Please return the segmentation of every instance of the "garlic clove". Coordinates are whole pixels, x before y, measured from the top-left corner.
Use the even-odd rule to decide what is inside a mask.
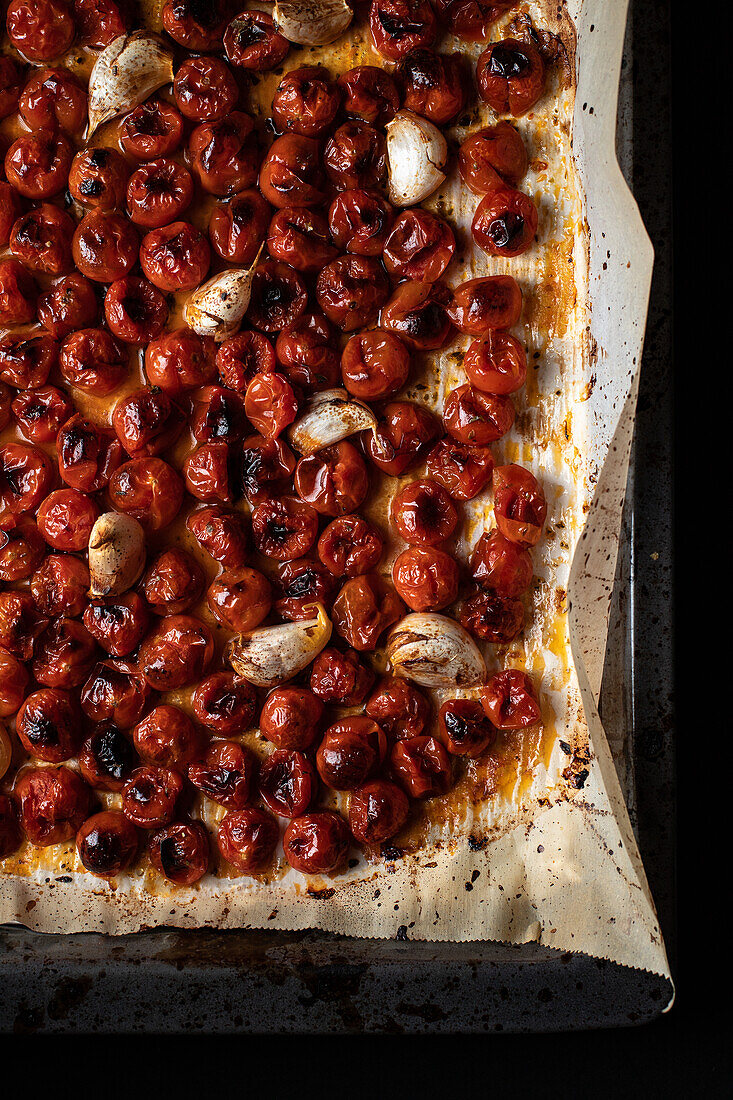
[[[446,164],[448,153],[446,140],[433,123],[409,110],[402,108],[386,126],[387,135],[388,186],[390,202],[398,206],[408,206],[421,202],[445,182],[446,176],[442,170]]]
[[[201,285],[190,296],[183,308],[183,318],[188,327],[202,336],[209,336],[218,342],[224,341],[235,334],[240,328],[250,302],[252,280],[263,246],[262,244],[253,263],[248,269],[227,269]]]
[[[90,596],[97,597],[119,595],[127,591],[139,578],[144,568],[146,552],[144,531],[139,522],[131,516],[116,512],[107,512],[99,516],[90,533],[88,549],[90,580]]]
[[[344,389],[333,389],[316,393],[306,406],[304,413],[288,430],[287,435],[292,447],[303,455],[309,455],[365,429],[376,429],[377,418],[369,406],[354,398]]]
[[[100,125],[123,113],[127,113],[143,102],[156,91],[173,80],[173,56],[164,46],[161,40],[145,31],[138,30],[118,37],[104,49],[95,62],[89,79],[88,98],[89,119],[86,137],[88,141]]]
[[[300,45],[323,45],[331,43],[345,31],[352,21],[354,13],[350,5],[344,0],[277,0],[273,13],[274,21],[280,33],[290,42]]]
[[[268,627],[262,627],[240,635],[229,642],[224,655],[236,673],[254,685],[264,687],[274,687],[289,680],[308,666],[328,643],[332,630],[332,625],[322,604],[313,604],[314,619],[293,621]]]
[[[427,687],[468,687],[485,682],[487,672],[483,657],[471,636],[454,620],[436,613],[412,613],[404,617],[389,634],[386,649],[388,661],[394,672]]]

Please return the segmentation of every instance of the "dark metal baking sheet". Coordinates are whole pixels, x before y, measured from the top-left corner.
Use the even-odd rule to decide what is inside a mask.
[[[399,938],[392,941],[351,940],[322,933],[156,931],[113,939],[97,935],[51,936],[7,927],[0,932],[0,1032],[158,1032],[427,1033],[538,1032],[640,1024],[658,1017],[670,998],[670,984],[658,977],[583,956],[563,954],[534,945],[428,944]],[[644,358],[637,423],[607,669],[628,669],[629,676],[605,676],[601,706],[612,740],[615,727],[631,731],[621,760],[632,817],[674,969],[673,705],[672,700],[672,490],[671,158],[667,90],[669,86],[669,7],[665,0],[633,0],[622,75],[619,121],[619,155],[657,252]],[[655,149],[637,173],[634,169],[633,149]]]

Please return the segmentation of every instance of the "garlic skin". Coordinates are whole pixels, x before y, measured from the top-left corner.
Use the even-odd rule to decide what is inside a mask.
[[[445,182],[446,176],[442,170],[446,164],[448,153],[446,140],[433,123],[409,110],[401,108],[387,125],[388,188],[390,201],[396,206],[410,206],[421,202]]]
[[[229,642],[224,655],[236,673],[254,685],[262,687],[273,687],[286,682],[303,670],[321,651],[328,643],[332,632],[332,624],[321,603],[312,604],[315,617],[307,620],[299,620],[268,627],[262,627],[240,635]]]
[[[343,33],[352,22],[354,13],[350,5],[344,0],[277,0],[273,12],[273,18],[279,32],[290,42],[299,45],[323,45],[331,43]]]
[[[483,683],[488,675],[484,660],[474,641],[460,624],[445,616],[435,613],[412,613],[404,617],[389,634],[386,649],[388,661],[394,672],[426,687],[443,688],[468,687]]]
[[[88,96],[88,125],[86,137],[88,141],[100,125],[123,113],[127,113],[143,102],[161,87],[173,81],[173,56],[164,46],[161,40],[145,31],[139,30],[119,37],[103,50],[96,60],[89,79]]]
[[[183,318],[188,327],[201,336],[211,336],[217,343],[232,337],[240,328],[250,302],[252,278],[264,245],[261,246],[252,265],[247,269],[228,269],[206,281],[191,294],[183,308]]]
[[[89,595],[93,597],[100,597],[120,595],[130,589],[142,573],[146,558],[145,535],[142,527],[136,519],[123,513],[107,512],[98,517],[90,534],[88,546],[89,569],[91,583]]]
[[[309,455],[365,429],[376,429],[377,417],[366,404],[354,398],[344,389],[339,388],[317,392],[308,403],[302,416],[291,425],[287,432],[288,439],[292,447],[302,455]]]

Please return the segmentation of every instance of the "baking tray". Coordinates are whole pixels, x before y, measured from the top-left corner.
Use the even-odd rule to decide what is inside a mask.
[[[410,940],[403,929],[395,940],[353,940],[318,932],[194,932],[159,930],[122,937],[44,935],[5,925],[0,931],[0,1032],[180,1033],[185,1032],[430,1033],[535,1032],[635,1025],[656,1019],[670,999],[670,985],[662,978],[585,956],[564,954],[532,944],[513,946],[495,943],[428,943]],[[622,67],[617,138],[619,159],[655,246],[656,258],[632,459],[601,699],[601,712],[615,755],[670,957],[674,966],[674,892],[671,553],[672,549],[671,242],[671,151],[665,90],[669,88],[669,7],[665,0],[632,0]],[[634,173],[634,148],[656,150]]]

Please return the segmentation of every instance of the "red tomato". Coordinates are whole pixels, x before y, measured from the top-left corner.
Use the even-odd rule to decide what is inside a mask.
[[[318,735],[324,708],[323,702],[314,694],[306,688],[285,686],[275,688],[270,692],[260,713],[259,724],[260,731],[266,738],[280,749],[306,751],[312,746]]]
[[[90,634],[107,653],[116,657],[127,656],[135,650],[146,632],[149,621],[149,610],[146,603],[137,592],[127,592],[122,595],[103,599],[96,598],[86,606],[83,616],[83,622]]]
[[[48,332],[57,339],[62,339],[74,331],[92,326],[96,323],[99,313],[99,305],[93,284],[82,275],[74,272],[53,283],[41,296],[38,301],[38,319]]]
[[[501,595],[495,591],[487,589],[481,589],[463,602],[459,617],[461,625],[471,634],[478,639],[498,644],[507,644],[517,637],[524,625],[524,608],[520,599]]]
[[[27,338],[8,335],[0,338],[0,379],[9,385],[22,390],[41,388],[45,384],[52,369],[58,363],[58,346],[52,337],[44,335]]]
[[[326,785],[336,790],[350,790],[361,785],[377,771],[386,753],[387,743],[384,733],[376,723],[364,715],[346,718],[333,724],[326,731],[317,752],[316,761],[319,774]]]
[[[141,104],[124,117],[120,129],[120,142],[125,153],[141,161],[150,161],[170,156],[180,145],[183,134],[183,118],[174,105],[163,99],[153,98]]]
[[[34,445],[19,443],[10,443],[0,447],[0,512],[6,510],[11,513],[36,512],[42,500],[47,496],[55,481],[53,463],[49,456]]]
[[[83,492],[95,492],[104,487],[121,462],[123,456],[122,447],[115,437],[102,432],[80,414],[75,414],[59,429],[56,447],[61,478],[68,485]]]
[[[332,83],[326,70],[318,66],[307,66],[291,70],[284,76],[277,88],[272,100],[272,117],[278,130],[312,138],[321,134],[332,125],[339,107],[341,97],[339,88]]]
[[[214,344],[209,338],[201,337],[186,327],[164,334],[150,343],[145,351],[145,369],[149,383],[174,397],[212,382],[216,376],[216,366],[214,356]]]
[[[48,386],[18,394],[12,401],[12,412],[20,430],[32,443],[49,443],[55,440],[61,427],[69,418],[74,410],[66,394],[54,387]]]
[[[383,539],[381,533],[373,526],[359,515],[344,515],[333,520],[324,530],[318,541],[318,553],[321,560],[334,576],[340,577],[344,576],[352,577],[371,572],[380,561],[383,549]]]
[[[175,816],[178,802],[184,790],[184,780],[178,772],[164,768],[152,766],[136,768],[122,789],[122,811],[127,819],[140,828],[155,828],[168,824]]]
[[[255,768],[255,759],[248,750],[236,742],[224,740],[213,742],[208,746],[201,760],[189,765],[188,772],[189,781],[210,800],[230,810],[239,810],[244,808],[249,800],[252,781]]]
[[[92,733],[83,744],[79,756],[79,767],[84,778],[92,788],[119,793],[132,774],[138,762],[133,748],[128,738],[114,724],[105,721],[95,727]]]
[[[522,308],[522,292],[514,279],[506,274],[473,279],[465,282],[452,292],[452,297],[445,307],[451,321],[462,333],[480,336],[491,330],[510,328],[519,321]]]
[[[373,846],[380,844],[394,836],[402,827],[407,819],[409,808],[408,799],[401,789],[389,781],[377,779],[369,782],[353,790],[349,802],[349,826],[354,837],[362,843]]]
[[[273,260],[268,260],[258,265],[252,278],[250,302],[247,313],[247,319],[252,326],[267,333],[277,332],[287,328],[298,320],[305,310],[308,298],[308,293],[304,280],[298,272],[288,264]]]
[[[397,477],[421,460],[429,446],[440,436],[442,428],[440,423],[426,407],[407,401],[395,401],[384,406],[382,418],[374,432],[367,430],[360,436],[363,449],[373,464],[384,473]]]
[[[206,552],[226,569],[235,571],[241,569],[248,560],[249,536],[244,516],[241,512],[231,512],[219,506],[203,507],[190,513],[186,521],[187,528]]]
[[[486,38],[490,30],[490,25],[502,14],[516,5],[517,0],[433,0],[438,15],[453,35],[472,41],[479,41]]]
[[[262,72],[276,68],[285,59],[290,47],[288,40],[278,32],[271,16],[264,11],[243,11],[230,23],[225,32],[223,42],[226,55],[231,64],[252,72]]]
[[[368,475],[364,461],[352,444],[344,440],[312,454],[301,458],[296,467],[294,485],[299,497],[313,506],[321,515],[338,516],[357,510],[366,498],[369,486]]]
[[[269,613],[272,602],[272,592],[270,583],[262,573],[249,567],[243,567],[235,573],[222,572],[211,584],[207,593],[208,607],[220,623],[235,633],[241,633],[254,629],[259,626]]]
[[[86,565],[79,559],[67,554],[49,554],[32,577],[30,588],[34,605],[39,615],[53,617],[64,615],[71,617],[80,616],[87,605],[90,582],[89,572]]]
[[[295,468],[296,461],[292,452],[281,439],[266,439],[259,435],[253,435],[243,442],[241,454],[241,477],[242,491],[252,505],[268,500],[273,494],[278,495],[285,490]]]
[[[418,47],[432,45],[438,35],[438,27],[435,14],[429,0],[372,0],[369,17],[372,42],[377,52],[390,61],[398,61],[410,51]]]
[[[421,48],[412,50],[402,59],[397,71],[397,78],[404,91],[404,107],[429,120],[439,127],[449,123],[464,110],[467,103],[470,80],[459,54],[439,54],[431,49]]]
[[[45,203],[28,213],[21,215],[12,226],[9,238],[10,252],[31,270],[54,276],[67,274],[73,270],[72,245],[75,223],[70,216],[53,205]]]
[[[280,596],[274,604],[275,611],[282,618],[290,620],[309,619],[313,617],[315,603],[320,603],[329,608],[333,601],[336,585],[334,577],[322,563],[305,558],[282,564],[279,569]]]
[[[337,631],[354,650],[361,651],[374,651],[382,634],[405,614],[405,606],[389,582],[375,574],[365,574],[346,580],[333,605],[331,618]]]
[[[439,719],[442,740],[449,752],[453,755],[475,758],[484,753],[496,739],[496,732],[486,716],[479,702],[467,699],[452,699],[445,702],[440,708]]]
[[[129,276],[112,282],[105,295],[104,307],[107,323],[113,334],[126,343],[139,344],[148,344],[163,332],[168,318],[168,306],[165,298],[157,288],[146,279]]]
[[[36,847],[44,847],[69,841],[73,838],[89,814],[91,799],[91,790],[81,777],[69,768],[62,766],[58,768],[27,768],[22,771],[15,784],[14,795],[19,804],[21,825],[30,842]]]
[[[137,224],[148,229],[164,227],[177,220],[190,205],[193,198],[193,180],[187,169],[175,161],[163,158],[140,166],[132,174],[127,185],[127,207],[131,220]]]
[[[214,646],[211,632],[207,626],[195,617],[187,615],[175,615],[167,617],[157,624],[141,645],[138,658],[139,667],[149,685],[156,690],[167,691],[187,686],[201,679],[213,660]]]
[[[140,249],[140,265],[147,278],[158,288],[164,292],[190,291],[201,284],[206,277],[210,263],[210,250],[208,242],[203,233],[188,222],[176,221],[165,227],[150,232],[143,238]]]
[[[1,56],[0,61],[0,120],[15,112],[18,108],[19,99],[23,85],[23,77],[18,63],[15,59],[8,56]]]
[[[326,144],[323,157],[326,174],[338,190],[377,188],[385,182],[387,172],[386,149],[386,140],[383,134],[362,120],[349,120],[336,129]]]
[[[302,753],[283,750],[276,750],[261,764],[259,776],[259,788],[262,799],[270,810],[280,816],[292,818],[303,815],[313,801],[318,788],[318,778],[312,764]]]
[[[391,766],[397,781],[412,799],[429,799],[446,793],[452,783],[452,772],[450,758],[443,745],[433,737],[419,735],[408,739],[399,741],[394,745],[391,755]]]
[[[265,438],[276,439],[288,425],[293,423],[297,416],[298,404],[292,388],[287,380],[280,373],[257,373],[247,387],[245,398],[245,413],[254,428]]]
[[[68,552],[81,552],[87,549],[91,531],[100,513],[97,503],[90,497],[74,489],[59,489],[49,494],[39,507],[37,514],[39,529],[47,543],[56,550]]]
[[[201,746],[201,739],[196,727],[186,713],[177,706],[165,704],[152,709],[132,730],[133,743],[143,763],[185,772],[187,765],[198,756]]]
[[[44,540],[35,523],[31,519],[4,514],[0,516],[0,580],[11,583],[29,577],[38,567],[45,556],[46,550]]]
[[[345,861],[349,851],[349,832],[343,818],[333,811],[321,811],[303,815],[291,821],[285,832],[283,843],[284,853],[289,864],[299,872],[312,875],[331,874],[338,870]]]
[[[81,692],[81,707],[86,717],[95,722],[109,722],[120,729],[128,729],[138,722],[146,709],[151,691],[136,665],[131,661],[114,659],[100,662],[95,665]]]
[[[114,211],[92,210],[84,216],[75,231],[72,244],[73,259],[79,271],[88,278],[97,282],[109,283],[122,278],[130,272],[138,259],[139,239],[136,229],[126,217]]]
[[[507,394],[515,392],[525,383],[527,371],[526,353],[521,343],[507,332],[490,332],[482,338],[473,341],[466,352],[464,359],[464,368],[472,385],[477,389],[488,393],[499,394]]]
[[[183,484],[178,474],[169,464],[157,457],[134,458],[123,464],[113,475],[109,484],[109,495],[113,507],[136,518],[148,532],[159,530],[171,523],[180,509],[183,497]]]
[[[340,376],[338,352],[335,350],[333,328],[321,313],[307,312],[302,314],[296,322],[278,334],[275,347],[277,362],[282,366],[289,381],[307,392],[316,392],[337,385]],[[246,334],[256,338],[258,334]]]
[[[210,847],[208,834],[204,825],[199,821],[172,824],[156,832],[149,841],[148,852],[152,865],[167,879],[177,886],[190,886],[197,882],[209,870],[210,856]]]
[[[12,143],[5,156],[5,171],[7,180],[22,195],[35,201],[47,199],[59,194],[66,187],[72,158],[72,149],[67,139],[55,131],[39,130],[22,136]]]
[[[71,45],[75,34],[75,25],[66,3],[61,0],[12,0],[7,7],[6,23],[8,35],[13,46],[31,62],[41,62],[53,60],[66,52]]]
[[[477,194],[484,194],[500,188],[507,184],[511,186],[517,185],[526,172],[528,164],[527,154],[522,138],[512,124],[506,121],[500,121],[495,125],[481,130],[465,138],[459,149],[458,164],[461,176],[465,184]]]
[[[11,231],[14,225],[23,212],[25,203],[12,186],[4,181],[0,181],[0,247],[5,247],[9,243]]]
[[[387,300],[389,292],[388,280],[383,268],[377,259],[367,256],[347,255],[338,258],[325,266],[318,276],[316,287],[316,297],[323,312],[332,323],[347,332],[366,326],[375,321],[381,308]]]
[[[205,121],[210,122],[220,120],[229,115],[239,100],[239,90],[231,70],[223,61],[216,57],[198,57],[187,58],[180,66],[175,76],[173,87],[174,96],[179,110],[187,119],[199,122]]]
[[[218,440],[233,443],[241,440],[248,428],[245,417],[244,400],[240,394],[220,386],[208,386],[194,392],[192,416],[190,426],[195,439],[200,442],[210,442]]]
[[[369,401],[394,395],[407,383],[410,367],[410,354],[407,348],[396,334],[375,329],[352,336],[342,352],[341,368],[344,385],[350,393],[359,398]]]
[[[336,196],[329,209],[329,226],[331,237],[338,248],[347,252],[365,256],[380,256],[382,252],[394,219],[394,209],[378,192],[359,189],[347,189]]]
[[[516,669],[509,669],[493,675],[481,692],[481,703],[486,714],[494,726],[500,729],[521,729],[535,724],[541,721],[541,712],[535,689],[531,679],[526,673]]]
[[[536,205],[528,195],[512,188],[502,187],[484,196],[476,210],[472,224],[472,233],[477,244],[490,255],[514,257],[527,251],[537,235],[538,213]]]
[[[325,647],[311,665],[310,686],[311,690],[323,703],[335,703],[340,706],[358,706],[363,702],[374,682],[375,676],[371,669],[360,661],[358,654],[352,649],[342,652],[332,647]]]
[[[477,61],[477,77],[480,94],[498,114],[524,115],[538,101],[544,92],[545,80],[545,67],[539,51],[532,45],[509,38],[490,44]]]
[[[184,461],[183,474],[187,490],[197,499],[209,503],[221,502],[225,503],[233,501],[233,456],[228,443],[219,439],[197,447]]]
[[[117,389],[128,374],[128,350],[105,329],[91,328],[77,331],[66,337],[62,346],[59,359],[61,373],[67,384],[97,396],[105,396]]]
[[[380,326],[396,333],[413,349],[426,351],[437,350],[445,346],[451,334],[451,321],[448,312],[452,293],[441,283],[420,282],[408,280],[396,287],[391,297],[382,310]]]
[[[491,483],[494,461],[491,450],[487,447],[459,443],[452,439],[447,438],[440,441],[427,456],[427,471],[431,478],[438,483],[456,500],[471,500]]]
[[[259,174],[259,188],[267,201],[277,208],[295,205],[312,207],[321,205],[325,198],[323,169],[321,165],[320,144],[316,139],[289,134],[276,138],[270,147],[262,163]]]
[[[226,17],[222,0],[213,0],[204,4],[198,0],[165,0],[161,13],[162,27],[174,41],[189,50],[199,52],[215,51],[221,48],[223,35],[226,24]]]
[[[218,737],[229,737],[246,732],[255,722],[257,697],[255,688],[245,680],[237,676],[232,672],[217,672],[209,676],[198,685],[192,697],[192,703],[195,716],[205,727]],[[248,764],[238,769],[249,782],[252,765],[251,759],[248,755],[242,759]]]
[[[436,546],[452,536],[458,521],[458,516],[455,506],[447,492],[440,485],[428,480],[420,480],[409,483],[393,497],[390,509],[390,518],[399,535],[410,545],[427,546]]]
[[[249,265],[254,260],[267,233],[272,211],[270,206],[256,189],[248,189],[234,196],[227,202],[216,206],[211,215],[208,228],[211,243],[214,249],[221,258],[233,264]],[[287,257],[277,256],[292,263]]]
[[[303,501],[293,497],[286,496],[276,500],[270,499],[256,505],[252,513],[252,527],[253,537],[257,550],[262,554],[280,561],[289,561],[305,555],[316,542],[318,527],[318,514],[315,509]]]
[[[337,255],[337,248],[330,242],[328,224],[323,215],[306,207],[284,207],[276,212],[270,223],[267,238],[267,248],[272,257],[290,265],[298,271],[306,273],[318,271]]]
[[[508,539],[495,529],[490,532],[484,532],[475,545],[470,560],[470,568],[473,578],[484,587],[495,591],[505,597],[517,597],[530,586],[532,578],[532,559],[527,549]]]
[[[203,571],[194,558],[183,549],[173,546],[159,553],[148,567],[143,577],[143,593],[150,608],[154,613],[161,615],[178,614],[192,606],[199,598],[203,591],[204,583]]]
[[[410,547],[399,555],[395,561],[392,574],[395,587],[399,595],[411,610],[421,612],[442,610],[455,601],[458,593],[459,571],[455,559],[440,549],[429,547]]]
[[[38,69],[29,79],[20,97],[19,110],[24,122],[31,130],[46,129],[52,130],[58,127],[65,132],[72,135],[81,131],[87,120],[87,94],[67,69]]]
[[[512,464],[496,468],[493,475],[494,491],[494,509],[497,526],[501,534],[511,541],[522,545],[533,546],[539,541],[547,514],[547,505],[542,488],[530,472],[519,465]]]
[[[246,808],[227,813],[219,826],[217,837],[218,845],[222,856],[240,872],[248,874],[261,870],[271,859],[279,838],[279,831],[277,823],[271,815],[262,810],[253,808]]]
[[[16,722],[16,732],[25,750],[33,757],[51,763],[61,763],[76,754],[80,739],[81,717],[76,699],[71,693],[53,688],[42,688],[29,695],[18,711]]]
[[[344,113],[349,116],[359,118],[368,123],[381,126],[390,121],[400,106],[400,93],[392,76],[382,69],[374,66],[357,66],[340,75],[337,82],[342,92]]]
[[[0,260],[0,326],[15,325],[31,322],[35,319],[38,288],[33,278],[23,265],[14,259]]]
[[[126,31],[126,26],[117,4],[112,0],[71,0],[79,44],[94,49],[103,49]]]
[[[23,661],[30,661],[37,639],[48,623],[39,617],[34,601],[28,592],[9,591],[0,593],[0,647]]]
[[[429,284],[439,279],[452,259],[455,249],[455,237],[451,228],[444,220],[427,211],[419,208],[403,212],[398,216],[384,245],[384,262],[388,272],[395,279],[408,279]]]
[[[403,740],[422,734],[430,716],[430,706],[426,697],[409,681],[392,677],[384,677],[380,682],[377,689],[367,700],[365,712],[371,718],[383,729],[390,739]]]
[[[258,373],[269,373],[274,371],[276,366],[275,352],[269,340],[264,334],[250,331],[238,333],[219,345],[216,355],[216,365],[223,385],[244,394],[249,382]],[[292,328],[301,324],[305,315]]]
[[[93,638],[84,625],[70,618],[58,618],[51,623],[35,643],[32,667],[33,675],[38,682],[49,687],[69,689],[79,687],[86,680],[97,657],[97,649]]]
[[[217,121],[201,123],[192,133],[189,142],[189,147],[192,169],[205,191],[220,197],[230,196],[249,188],[257,181],[260,153],[252,118],[243,112],[231,111],[226,117]],[[261,187],[265,198],[273,202],[266,190]]]
[[[112,416],[112,425],[120,442],[130,457],[146,457],[160,454],[173,445],[183,429],[184,423],[184,413],[166,392],[157,387],[148,387],[132,391],[115,406]]]
[[[469,383],[451,391],[445,403],[443,414],[443,422],[448,433],[461,444],[485,446],[503,437],[512,427],[515,417],[515,409],[510,397],[505,395],[488,393],[474,389]]]

